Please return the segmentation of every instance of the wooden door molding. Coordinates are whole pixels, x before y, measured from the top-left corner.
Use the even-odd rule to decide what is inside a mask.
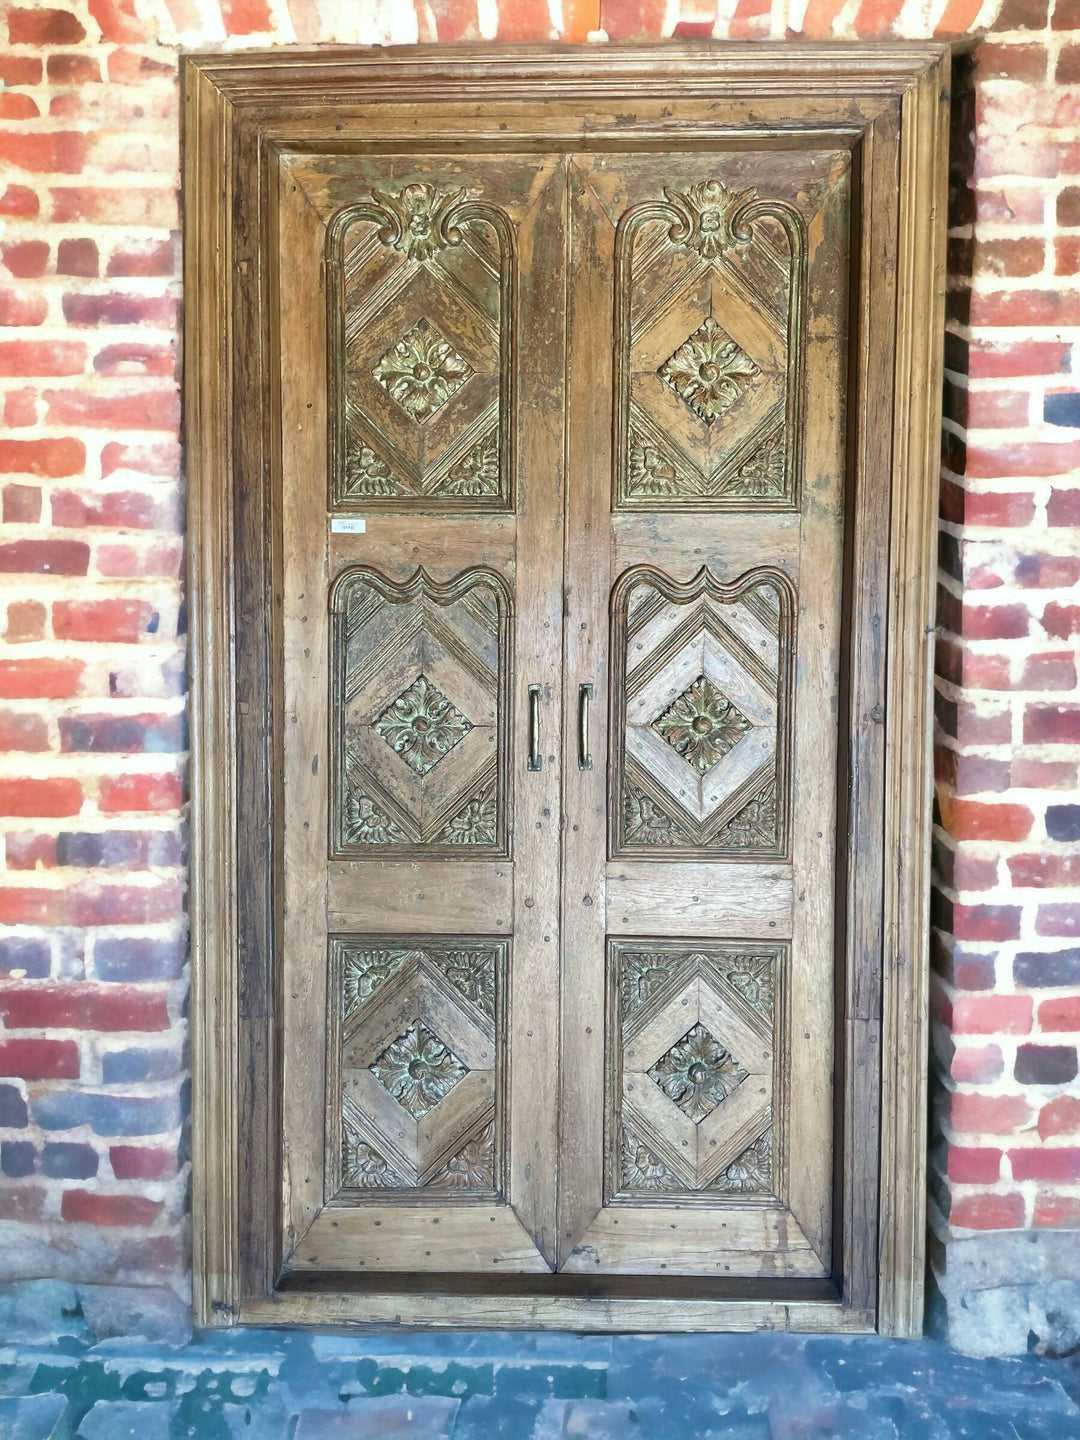
[[[185,397],[192,663],[192,989],[194,1306],[197,1324],[391,1323],[641,1330],[782,1328],[918,1335],[923,1323],[931,666],[943,314],[948,48],[932,44],[673,44],[589,47],[438,46],[390,50],[283,50],[185,57]],[[274,998],[281,984],[280,787],[274,764],[286,719],[273,661],[282,643],[279,346],[270,318],[283,284],[268,246],[287,160],[308,153],[346,156],[410,145],[452,150],[458,128],[476,151],[538,152],[790,148],[816,141],[851,153],[852,203],[848,453],[847,616],[841,791],[848,811],[837,898],[844,952],[838,980],[837,1243],[829,1278],[798,1277],[766,1295],[755,1281],[526,1273],[432,1289],[431,1277],[351,1277],[281,1265],[281,1053]],[[506,382],[490,396],[493,492],[473,499],[477,524],[496,524],[511,495],[514,394]],[[700,958],[675,942],[694,928],[675,915],[666,960],[694,969],[745,1027],[764,1038],[771,1025],[732,989],[730,946]],[[351,892],[340,904],[367,907],[367,934],[408,930],[408,895]],[[753,852],[723,855],[727,902],[751,887],[768,907],[775,879]],[[502,265],[500,347],[514,344],[514,252],[503,221],[484,210]],[[646,895],[649,869],[628,842],[610,872],[584,881]],[[402,485],[439,494],[456,483],[452,465],[402,456]],[[332,467],[332,501],[343,511],[367,511],[366,480]],[[788,1016],[789,957],[778,945],[768,978],[778,1027]],[[790,445],[777,464],[776,524],[792,506],[797,469]],[[604,1165],[609,1192],[639,1183],[635,1160],[610,1150]],[[770,563],[755,545],[752,515],[724,515],[747,546],[746,573]],[[605,500],[633,518],[632,457]],[[792,286],[798,287],[803,237],[782,214]],[[692,196],[668,196],[674,226],[694,227]],[[345,211],[339,229],[373,219],[394,234],[393,206],[382,215]],[[488,850],[497,858],[509,843],[502,803]],[[727,460],[719,459],[713,510],[726,510]],[[700,859],[713,839],[698,825],[687,858]],[[806,318],[791,308],[787,344],[797,347]],[[481,1106],[457,1139],[480,1135],[488,1116]],[[608,994],[612,1023],[628,1024],[615,986]],[[769,1117],[763,1109],[742,1127],[756,1141]],[[744,229],[767,218],[751,205],[734,221]],[[338,912],[331,881],[329,925],[356,929]],[[800,398],[791,387],[775,401],[790,417]],[[476,1182],[478,1207],[496,1178],[489,1168]],[[620,965],[633,958],[621,936],[609,942]],[[487,935],[491,920],[477,913],[473,936]],[[457,198],[442,197],[447,225]],[[410,1182],[424,1166],[407,1156]],[[506,966],[497,941],[491,964]]]

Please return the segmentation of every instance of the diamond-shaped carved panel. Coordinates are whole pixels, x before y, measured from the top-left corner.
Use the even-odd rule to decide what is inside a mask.
[[[355,567],[338,578],[333,591],[332,663],[335,752],[331,810],[331,850],[334,855],[360,858],[445,852],[450,855],[506,854],[509,835],[506,776],[511,596],[502,578],[487,570],[467,571],[446,583],[434,582],[421,570],[402,586],[365,567]]]
[[[667,1194],[704,1201],[716,1196],[774,1194],[776,1088],[783,1073],[777,1031],[785,947],[767,946],[753,951],[733,944],[613,941],[610,970],[614,1027],[609,1046],[609,1092],[614,1103],[607,1122],[607,1187],[609,1195],[651,1197]]]
[[[705,568],[690,582],[674,582],[652,567],[638,567],[622,576],[613,593],[613,712],[612,777],[620,802],[611,815],[612,849],[615,854],[685,854],[711,858],[783,859],[787,853],[793,689],[794,590],[786,576],[772,569],[753,571],[731,584],[718,583]]]
[[[759,196],[755,189],[738,190],[713,177],[631,205],[621,216],[616,254],[616,472],[614,501],[616,509],[790,509],[797,508],[806,227],[801,211],[787,199]]]
[[[695,768],[704,774],[723,758],[751,728],[751,722],[717,688],[707,676],[701,675],[653,723],[658,733]]]
[[[503,510],[512,507],[514,358],[513,305],[516,259],[512,225],[506,212],[463,187],[450,187],[424,180],[397,187],[373,187],[370,196],[339,213],[330,227],[329,261],[338,282],[328,286],[332,351],[330,382],[331,506],[338,509],[396,509]]]
[[[495,1192],[501,1187],[502,1080],[505,1039],[504,991],[507,957],[507,942],[465,939],[369,939],[339,936],[330,940],[330,1014],[331,1055],[327,1099],[329,1193],[425,1189]]]

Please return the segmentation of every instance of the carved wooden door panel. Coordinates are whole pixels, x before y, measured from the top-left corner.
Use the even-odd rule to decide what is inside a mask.
[[[566,764],[560,1262],[574,1273],[822,1277],[832,1266],[835,892],[835,847],[843,550],[843,369],[845,345],[849,154],[817,153],[574,157],[571,174],[573,274],[569,403],[567,702],[581,731]]]
[[[843,412],[849,153],[847,151],[290,159],[280,190],[284,787],[284,1253],[290,1274],[407,1272],[823,1278],[832,1272],[835,848],[843,551]]]
[[[293,158],[279,187],[283,455],[284,839],[283,1253],[289,1271],[547,1271],[554,1252],[554,1167],[537,1161],[556,1152],[558,841],[558,765],[529,770],[527,679],[545,683],[548,715],[561,638],[563,277],[560,268],[535,264],[533,253],[562,254],[564,168],[560,158]],[[535,823],[519,819],[526,780]]]

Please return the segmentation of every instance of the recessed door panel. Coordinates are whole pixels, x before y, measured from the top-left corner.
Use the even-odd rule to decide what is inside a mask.
[[[704,567],[687,583],[679,583],[653,567],[635,567],[622,575],[612,595],[613,705],[610,748],[611,784],[617,803],[611,806],[611,855],[767,859],[787,858],[791,811],[790,764],[797,595],[784,571],[757,567],[726,585]]]
[[[329,322],[333,349],[331,376],[331,504],[338,509],[512,510],[517,273],[514,223],[504,208],[483,197],[481,186],[441,169],[436,179],[387,180],[335,216],[329,236],[329,269],[334,278],[336,303]]]
[[[331,845],[334,858],[437,854],[508,855],[510,830],[508,773],[513,604],[508,584],[496,571],[480,567],[460,572],[444,585],[420,570],[403,586],[367,567],[353,566],[341,571],[332,593],[333,741],[334,772]]]
[[[615,503],[618,509],[794,508],[797,502],[806,234],[804,211],[784,197],[761,195],[755,185],[739,189],[715,177],[692,184],[664,185],[660,194],[625,207],[618,221],[614,256],[616,404]]]
[[[504,1169],[506,1044],[508,942],[459,938],[449,942],[418,937],[333,936],[332,940],[327,1111],[327,1195],[345,1204],[372,1192],[407,1191],[437,1198],[442,1191],[456,1197],[501,1199]]]

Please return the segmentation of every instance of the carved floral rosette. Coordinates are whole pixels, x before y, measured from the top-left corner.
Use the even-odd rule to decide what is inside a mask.
[[[368,196],[334,215],[327,233],[330,509],[337,510],[511,511],[513,507],[517,260],[515,228],[505,211],[465,189],[416,179],[400,185],[373,186]]]
[[[807,225],[799,208],[783,198],[760,197],[754,188],[737,189],[716,178],[681,188],[666,187],[662,198],[631,205],[618,220],[615,244],[615,467],[613,505],[616,510],[793,510],[798,508]]]

